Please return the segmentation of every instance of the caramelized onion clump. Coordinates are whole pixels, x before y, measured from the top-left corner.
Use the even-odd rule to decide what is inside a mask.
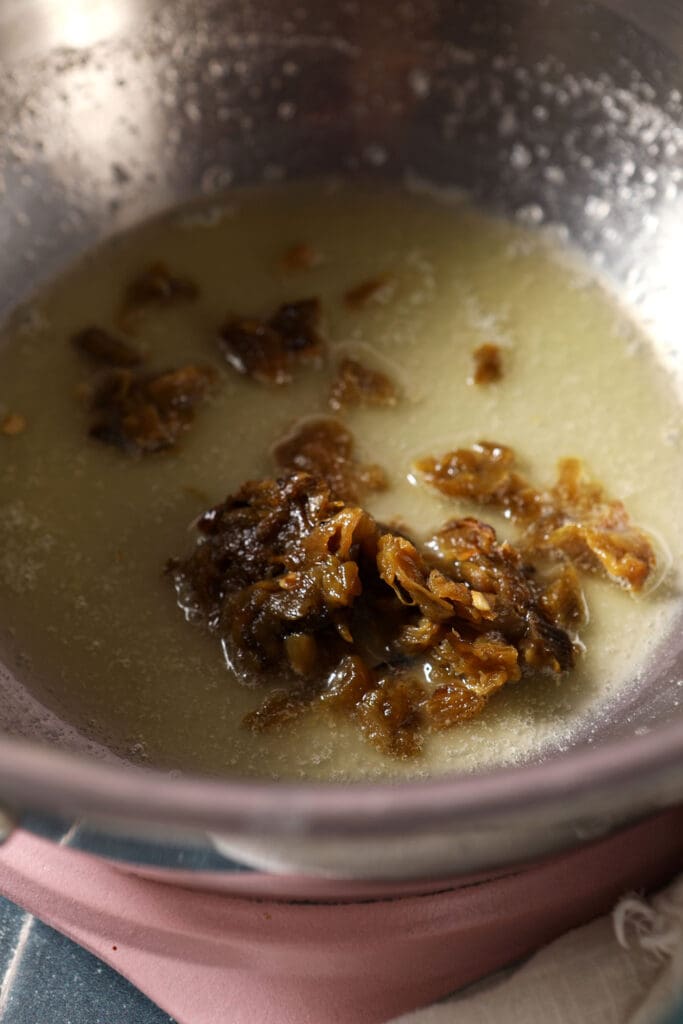
[[[194,418],[195,409],[206,397],[215,380],[215,373],[211,368],[188,365],[177,369],[156,374],[142,373],[128,369],[110,370],[99,378],[90,396],[91,423],[89,433],[93,438],[133,454],[148,454],[175,446],[184,432],[188,430]]]
[[[635,591],[641,590],[655,568],[656,556],[652,542],[644,531],[632,524],[622,502],[608,498],[600,484],[586,478],[580,460],[572,458],[560,459],[556,483],[547,490],[536,489],[517,471],[515,453],[506,446],[480,441],[468,449],[458,449],[437,458],[429,457],[418,461],[417,468],[427,481],[446,495],[500,508],[524,529],[520,547],[527,557],[543,556],[568,562],[579,569],[600,573],[626,588]],[[550,598],[545,607],[551,608]]]
[[[246,718],[247,726],[257,731],[283,725],[312,706],[349,717],[373,745],[386,754],[405,758],[419,752],[426,731],[446,729],[481,711],[493,694],[532,668],[558,673],[573,665],[574,649],[568,628],[576,629],[581,599],[577,582],[560,577],[544,585],[510,544],[499,544],[492,528],[471,518],[451,521],[424,546],[382,526],[360,506],[340,496],[332,479],[348,490],[348,469],[340,471],[340,451],[350,458],[350,442],[338,446],[327,478],[320,473],[323,458],[331,459],[328,441],[339,433],[328,426],[277,447],[280,461],[291,465],[303,450],[305,467],[294,466],[281,478],[250,482],[198,520],[199,542],[190,557],[168,563],[180,605],[189,620],[203,623],[218,637],[228,665],[245,686],[276,685],[259,708]],[[318,474],[303,470],[317,465]]]

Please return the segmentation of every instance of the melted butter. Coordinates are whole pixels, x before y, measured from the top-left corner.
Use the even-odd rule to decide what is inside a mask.
[[[29,424],[23,435],[0,439],[0,627],[7,656],[43,703],[121,756],[165,767],[224,774],[345,779],[465,771],[531,757],[570,742],[589,720],[599,721],[622,688],[632,686],[672,617],[677,583],[671,570],[650,596],[635,598],[595,578],[585,581],[592,621],[582,635],[588,651],[571,676],[510,684],[477,720],[429,738],[423,757],[400,763],[378,754],[342,721],[311,714],[279,734],[251,735],[239,723],[263,696],[236,684],[225,669],[217,642],[184,621],[162,570],[168,557],[188,552],[195,539],[187,527],[201,511],[249,479],[270,472],[269,448],[300,416],[324,413],[337,355],[354,354],[393,374],[406,393],[396,409],[350,409],[344,416],[357,438],[359,457],[387,467],[392,487],[366,503],[381,520],[402,520],[415,535],[425,537],[447,518],[473,511],[410,481],[411,459],[486,438],[513,446],[533,483],[551,483],[557,457],[576,454],[613,495],[624,499],[634,520],[663,538],[674,566],[682,562],[683,524],[676,513],[683,502],[678,402],[653,360],[647,341],[603,288],[526,230],[486,217],[463,203],[448,205],[430,196],[347,187],[307,186],[237,193],[223,206],[201,206],[146,225],[95,252],[35,301],[30,318],[15,317],[0,353],[0,407],[22,413]],[[202,288],[199,303],[148,312],[140,319],[137,337],[153,369],[189,361],[213,363],[221,370],[221,389],[199,415],[178,452],[134,460],[86,438],[87,420],[76,393],[89,372],[68,343],[69,335],[90,322],[114,329],[122,291],[130,277],[160,257],[176,273],[192,276]],[[329,355],[322,369],[305,368],[288,388],[268,388],[240,378],[219,360],[216,331],[228,315],[268,315],[281,301],[320,296]],[[504,378],[488,388],[471,387],[472,351],[486,341],[503,348]],[[361,310],[348,310],[341,298],[349,288],[386,272],[393,284]],[[283,252],[300,241],[310,244],[323,259],[310,269],[285,272],[278,265]],[[502,537],[511,532],[505,521],[496,521]]]

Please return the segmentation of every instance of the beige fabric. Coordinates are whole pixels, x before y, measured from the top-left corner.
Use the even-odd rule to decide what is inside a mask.
[[[634,895],[623,898],[612,914],[565,935],[540,951],[520,967],[500,975],[445,1002],[401,1017],[397,1024],[441,1024],[621,1024],[658,1024],[677,998],[683,998],[683,879],[683,875],[672,886],[648,902]]]

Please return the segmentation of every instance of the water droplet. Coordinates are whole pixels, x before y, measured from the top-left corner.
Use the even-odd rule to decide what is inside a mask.
[[[229,186],[233,179],[233,172],[228,168],[217,166],[210,166],[202,173],[200,184],[201,189],[204,194],[209,194],[221,191]]]
[[[188,100],[183,107],[183,112],[189,121],[195,124],[199,123],[201,120],[201,111],[197,103],[193,100]]]
[[[384,147],[376,143],[368,144],[363,151],[363,159],[372,166],[378,167],[384,165],[387,160],[387,152]]]
[[[517,143],[511,148],[510,160],[511,166],[518,170],[522,170],[528,168],[532,162],[532,155],[529,149],[521,143]]]
[[[277,107],[277,116],[282,120],[290,120],[296,115],[296,105],[290,101],[281,101]]]
[[[537,204],[528,204],[517,209],[516,214],[517,220],[526,225],[535,226],[541,224],[544,219],[544,212],[541,206]]]
[[[212,79],[218,79],[222,77],[226,69],[224,64],[220,60],[213,59],[208,62],[207,68],[208,76]]]
[[[588,196],[585,202],[584,208],[587,216],[593,220],[600,221],[605,220],[609,215],[611,211],[611,207],[609,202],[603,198],[596,196]]]
[[[421,99],[427,97],[431,90],[431,80],[429,75],[423,69],[417,68],[413,68],[409,74],[408,78],[410,87],[413,93],[416,97]]]
[[[551,184],[560,185],[564,184],[566,180],[566,176],[564,170],[558,166],[552,165],[545,168],[544,173],[545,179],[551,183]]]
[[[512,107],[506,107],[502,112],[498,125],[498,131],[500,136],[506,138],[511,137],[517,132],[517,117]]]

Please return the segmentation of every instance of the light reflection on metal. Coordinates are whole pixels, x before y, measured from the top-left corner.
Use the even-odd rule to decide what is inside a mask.
[[[76,48],[86,48],[100,41],[123,31],[131,21],[133,4],[128,0],[60,0],[59,4],[48,11],[48,28],[53,36],[57,45]]]

